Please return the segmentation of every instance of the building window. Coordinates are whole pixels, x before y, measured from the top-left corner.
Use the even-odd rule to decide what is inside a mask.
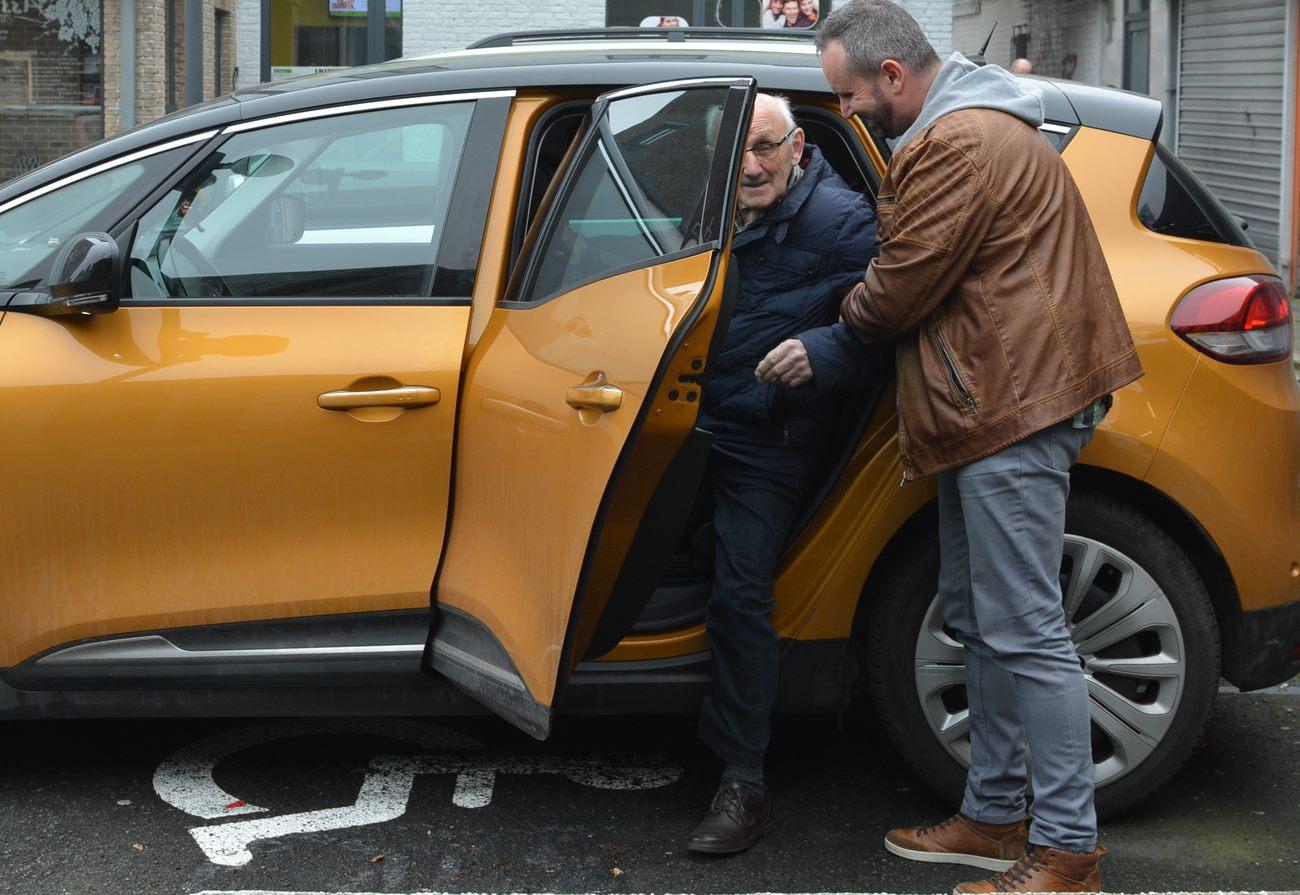
[[[101,0],[19,0],[0,4],[0,120],[0,183],[102,138],[103,134],[103,10]]]
[[[1147,93],[1149,89],[1150,42],[1150,17],[1149,0],[1125,0],[1124,39],[1123,88],[1140,93]]]
[[[1011,56],[1013,60],[1023,58],[1028,59],[1031,34],[1028,25],[1015,25],[1012,30],[1011,45],[1012,47]]]
[[[270,9],[271,33],[269,50],[272,81],[304,74],[384,61],[401,56],[402,34],[402,0],[373,0],[376,4],[383,3],[382,13],[371,14],[370,0],[270,0],[263,5],[264,10]]]

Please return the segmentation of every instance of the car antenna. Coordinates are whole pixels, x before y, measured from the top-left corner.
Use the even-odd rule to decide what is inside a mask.
[[[988,64],[985,56],[987,49],[991,42],[993,36],[1000,21],[995,21],[991,29],[989,34],[979,52],[976,56],[969,57],[971,61],[978,65],[982,66]]]

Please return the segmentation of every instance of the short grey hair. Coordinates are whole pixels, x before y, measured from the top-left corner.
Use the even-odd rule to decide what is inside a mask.
[[[916,20],[904,8],[889,0],[853,0],[843,6],[839,6],[826,16],[817,32],[817,46],[819,51],[836,42],[842,44],[851,69],[863,76],[875,76],[884,60],[894,59],[912,71],[925,71],[938,64],[938,56]]]
[[[765,97],[774,102],[777,113],[788,131],[793,131],[797,126],[788,97],[782,94],[774,93],[760,93],[759,95]]]

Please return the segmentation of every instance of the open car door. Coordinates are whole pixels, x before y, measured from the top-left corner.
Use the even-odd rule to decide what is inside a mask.
[[[694,426],[711,345],[724,328],[735,280],[726,269],[739,168],[756,89],[753,78],[709,78],[653,84],[606,93],[594,102],[588,126],[566,159],[528,237],[505,299],[495,308],[468,366],[461,400],[450,533],[434,590],[434,620],[424,661],[481,702],[537,738],[545,738],[568,674],[580,659],[608,651],[631,625],[653,590],[694,499],[712,439]]]

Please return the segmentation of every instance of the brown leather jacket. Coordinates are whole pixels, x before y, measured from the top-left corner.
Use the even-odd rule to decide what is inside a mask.
[[[1059,154],[1034,128],[1007,113],[986,109],[967,109],[946,114],[907,143],[893,156],[878,198],[880,254],[841,305],[844,320],[864,342],[898,337],[896,357],[900,447],[906,479],[913,479],[977,460],[1084,409],[1090,402],[1138,378],[1143,372],[1085,203]]]

